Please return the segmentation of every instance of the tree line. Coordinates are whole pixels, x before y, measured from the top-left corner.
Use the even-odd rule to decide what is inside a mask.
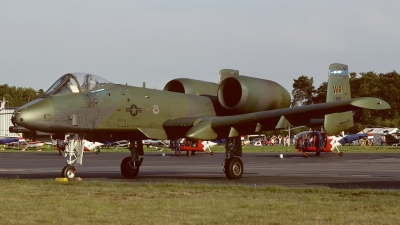
[[[31,88],[26,88],[11,86],[11,87],[6,84],[2,85],[0,85],[0,100],[4,99],[8,102],[6,106],[7,107],[18,107],[23,105],[43,95],[44,93],[43,88],[38,91],[37,91]]]
[[[355,127],[348,131],[352,133],[358,132],[364,128],[369,127],[400,127],[399,108],[400,110],[400,75],[395,71],[377,74],[371,70],[370,72],[363,72],[358,75],[354,72],[350,73],[350,80],[351,98],[370,97],[374,97],[379,98],[389,103],[392,108],[388,110],[368,110],[364,109],[353,111]],[[314,86],[313,77],[310,77],[302,75],[298,79],[294,79],[292,95],[292,107],[311,104],[322,103],[326,101],[327,89],[327,82],[323,82],[317,89]]]

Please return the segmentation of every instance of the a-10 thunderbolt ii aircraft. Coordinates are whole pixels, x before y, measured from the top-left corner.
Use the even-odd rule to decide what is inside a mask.
[[[353,126],[352,110],[363,108],[377,110],[390,108],[389,104],[380,99],[369,97],[351,99],[350,94],[348,66],[343,64],[331,64],[329,68],[327,103],[290,107],[291,99],[289,92],[280,85],[272,81],[239,75],[237,70],[220,70],[220,84],[184,78],[171,80],[162,90],[158,90],[111,83],[95,75],[69,73],[62,76],[47,90],[43,96],[16,109],[11,119],[14,125],[9,130],[16,132],[27,129],[33,132],[40,131],[55,134],[75,134],[75,138],[71,140],[66,151],[67,164],[62,171],[62,176],[72,179],[76,176],[76,170],[71,164],[82,165],[83,147],[79,140],[84,139],[91,141],[105,141],[126,139],[130,141],[130,156],[123,159],[120,166],[122,175],[127,178],[136,178],[143,160],[143,139],[163,139],[176,140],[180,138],[191,140],[209,140],[226,139],[226,158],[223,164],[223,170],[228,179],[241,179],[244,169],[240,157],[242,153],[240,135],[258,134],[264,131],[308,124],[311,119],[325,116],[324,127],[327,134],[334,134]]]

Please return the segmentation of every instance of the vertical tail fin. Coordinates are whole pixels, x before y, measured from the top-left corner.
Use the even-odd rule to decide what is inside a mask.
[[[351,99],[350,86],[349,77],[348,66],[344,64],[334,63],[329,66],[329,75],[327,93],[327,97],[326,102],[341,101]],[[337,113],[325,115],[324,126],[325,132],[330,135],[336,134],[344,130],[346,130],[354,126],[353,115],[352,111],[347,111],[349,112]]]

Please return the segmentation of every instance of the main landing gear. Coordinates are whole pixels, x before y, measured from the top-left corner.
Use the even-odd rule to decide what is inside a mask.
[[[223,165],[223,170],[227,178],[231,180],[236,180],[241,178],[243,174],[243,170],[244,170],[243,164],[240,158],[233,156],[240,156],[242,155],[241,146],[241,142],[239,137],[229,137],[226,143],[225,150],[226,157],[225,162],[221,165]]]
[[[122,175],[126,178],[131,179],[136,177],[139,171],[139,169],[143,161],[143,158],[139,158],[139,156],[144,154],[142,141],[130,140],[130,145],[129,149],[131,152],[131,157],[125,157],[122,161],[120,167]]]

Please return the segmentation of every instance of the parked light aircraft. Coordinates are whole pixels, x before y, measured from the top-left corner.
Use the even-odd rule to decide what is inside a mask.
[[[398,139],[398,137],[400,134],[400,133],[396,132],[398,133],[391,134],[386,130],[384,131],[385,143],[383,144],[391,146],[399,146],[400,144],[400,139]]]
[[[101,150],[100,149],[101,146],[104,146],[104,144],[99,142],[93,142],[85,140],[82,140],[83,150],[84,151],[90,152],[94,152],[97,154],[99,154]],[[60,139],[56,140],[56,144],[55,145],[60,155],[64,155],[65,153],[66,146],[68,145],[68,139],[64,140],[58,140]]]
[[[272,81],[240,75],[237,70],[220,70],[220,84],[184,78],[174,79],[167,83],[163,90],[157,90],[111,83],[95,75],[70,73],[63,75],[47,90],[43,96],[16,109],[12,117],[13,126],[9,130],[16,132],[22,128],[56,134],[75,133],[75,139],[71,140],[66,150],[67,156],[67,164],[62,171],[62,176],[72,179],[76,176],[76,170],[72,164],[82,165],[83,147],[78,140],[83,138],[94,141],[126,139],[130,141],[130,156],[123,159],[120,166],[122,175],[127,178],[135,178],[143,161],[143,140],[147,139],[176,140],[180,138],[186,138],[190,140],[209,140],[226,139],[226,157],[222,167],[227,179],[241,179],[244,170],[243,163],[238,156],[242,155],[240,135],[258,134],[264,131],[292,127],[307,124],[314,118],[325,116],[324,129],[329,134],[336,134],[353,126],[352,110],[364,108],[377,110],[390,108],[389,104],[381,99],[369,97],[351,99],[350,94],[348,66],[343,64],[330,64],[329,71],[327,102],[290,108],[291,100],[289,92],[280,85]]]
[[[127,140],[118,140],[111,143],[109,143],[105,146],[107,147],[111,147],[116,149],[121,148],[127,148],[129,145],[129,141]]]
[[[38,150],[39,152],[41,149],[41,148],[44,144],[45,143],[41,141],[31,140],[25,140],[25,138],[16,138],[16,141],[8,143],[8,147],[16,147],[21,148],[21,151],[25,151],[28,148],[33,148]]]
[[[147,148],[151,147],[155,147],[157,150],[161,151],[165,148],[168,148],[170,145],[171,144],[169,140],[153,140],[149,139],[151,140],[142,140],[143,145],[147,146]]]
[[[0,136],[0,145],[5,145],[13,142],[17,142],[19,139],[19,137],[14,137],[4,136]]]

